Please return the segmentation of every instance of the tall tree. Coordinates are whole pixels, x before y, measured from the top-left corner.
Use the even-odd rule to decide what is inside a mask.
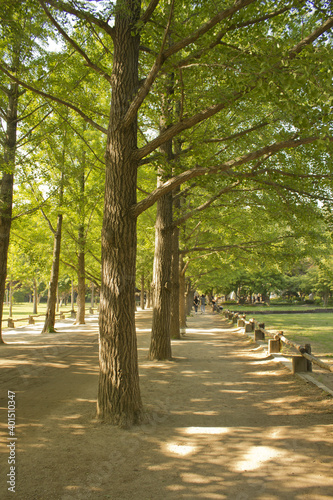
[[[12,214],[14,177],[18,144],[17,132],[19,124],[34,113],[39,106],[31,95],[27,96],[25,90],[19,87],[18,83],[11,80],[5,74],[0,84],[0,117],[5,129],[1,131],[1,142],[2,152],[0,156],[1,167],[0,196],[0,343],[3,343],[1,332],[1,326],[7,267],[7,263]],[[39,49],[36,40],[39,32],[40,40],[46,39],[47,34],[41,30],[43,23],[35,9],[31,6],[15,0],[11,1],[4,0],[1,7],[0,22],[0,57],[5,68],[18,77],[23,77],[28,70],[38,71],[31,61],[33,52],[38,53]],[[26,138],[27,130],[23,131],[20,142]]]
[[[327,134],[323,121],[329,110],[323,106],[323,97],[328,88],[328,79],[316,69],[319,60],[326,66],[331,49],[328,42],[316,43],[333,26],[333,20],[326,13],[306,3],[272,2],[259,3],[254,0],[239,0],[226,5],[217,13],[215,2],[207,2],[204,9],[197,3],[175,3],[177,14],[177,38],[171,47],[165,46],[175,6],[152,0],[141,14],[140,0],[118,0],[115,5],[103,4],[96,12],[77,3],[38,0],[46,14],[72,47],[85,60],[85,65],[111,84],[111,101],[106,144],[106,174],[102,248],[102,291],[100,317],[100,375],[98,401],[98,413],[101,418],[125,425],[137,421],[143,412],[139,388],[134,315],[136,240],[136,218],[159,199],[181,184],[195,177],[216,173],[231,173],[260,158],[271,156],[284,149],[312,143]],[[234,142],[232,147],[202,162],[189,163],[186,170],[168,180],[137,204],[136,198],[137,172],[140,162],[174,137],[191,129],[221,112],[221,124],[227,123],[241,110],[252,110],[255,102],[259,107],[263,100],[270,102],[280,122],[273,128],[271,119],[260,138],[254,137],[245,150]],[[181,117],[142,146],[137,138],[138,113],[150,101],[156,106],[152,86],[159,76],[172,68],[183,73],[179,86],[182,103]],[[112,70],[111,75],[94,53],[86,53],[71,35],[69,27],[53,8],[79,18],[81,23],[92,26],[94,33],[101,32],[113,41]],[[77,111],[92,125],[105,133],[105,128],[93,119],[94,114],[79,108],[87,104],[83,98],[80,103],[67,100],[63,96],[56,99]],[[150,50],[151,25],[161,41],[158,52]],[[197,87],[190,89],[184,75],[185,68],[197,76]],[[144,75],[139,74],[139,59],[151,62],[151,69]],[[303,109],[304,92],[315,88],[314,97]],[[54,100],[50,92],[34,87],[39,94]],[[1,70],[18,82],[17,78],[1,65]],[[318,77],[324,87],[319,92],[315,81]],[[205,85],[208,76],[216,85]],[[210,62],[215,59],[219,62],[215,67]],[[303,26],[298,25],[301,16],[304,20]],[[314,43],[315,50],[307,50]],[[163,33],[158,29],[164,25]]]

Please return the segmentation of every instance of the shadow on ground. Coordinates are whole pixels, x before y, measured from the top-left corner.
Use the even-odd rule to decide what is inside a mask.
[[[166,362],[147,362],[151,316],[149,311],[137,312],[137,323],[141,387],[143,402],[149,416],[149,422],[127,431],[95,422],[95,411],[98,373],[97,360],[97,324],[95,320],[79,331],[65,324],[63,331],[45,345],[40,343],[20,345],[16,355],[12,346],[7,346],[13,356],[4,357],[11,367],[1,372],[0,378],[8,389],[17,391],[17,456],[18,466],[17,487],[18,497],[23,500],[48,499],[111,499],[116,500],[213,499],[248,500],[299,499],[324,500],[333,497],[333,481],[331,473],[333,433],[331,400],[316,388],[296,379],[283,367],[266,358],[249,339],[231,327],[219,316],[209,314],[190,318],[185,338],[173,342],[173,360]],[[1,470],[6,472],[8,451],[4,446],[1,451]],[[6,426],[2,417],[2,436],[6,439]],[[18,365],[25,366],[25,373],[16,372]],[[2,396],[1,406],[6,411],[6,402]],[[6,480],[2,473],[1,488]]]

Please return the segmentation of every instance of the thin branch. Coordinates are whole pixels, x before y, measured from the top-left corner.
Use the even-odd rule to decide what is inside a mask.
[[[311,144],[320,138],[313,136],[312,137],[300,138],[294,138],[284,141],[266,146],[260,149],[244,155],[235,159],[225,162],[214,167],[207,167],[197,166],[173,177],[157,188],[147,197],[132,207],[131,211],[131,215],[136,217],[151,206],[162,196],[166,194],[185,182],[193,178],[208,174],[227,174],[234,168],[249,162],[278,152],[284,149],[295,148],[301,145]],[[333,141],[330,137],[329,141]]]
[[[32,131],[38,127],[52,112],[52,110],[50,110],[35,126],[30,129],[29,130],[28,132],[17,141],[17,146],[22,145],[22,144],[27,137],[32,133]],[[24,144],[26,144],[25,142]]]
[[[165,30],[161,46],[160,51],[144,83],[130,105],[123,120],[123,126],[126,127],[130,125],[135,118],[139,108],[148,94],[156,78],[158,73],[164,62],[163,53],[167,38],[170,28],[173,15],[174,7],[174,0],[172,0],[170,10],[168,21]]]
[[[164,36],[160,52],[153,65],[144,83],[136,96],[132,102],[123,120],[123,126],[128,126],[134,119],[138,110],[149,92],[162,66],[167,59],[184,48],[193,43],[223,20],[229,17],[246,6],[254,2],[256,0],[237,0],[233,6],[220,12],[214,17],[204,24],[197,30],[190,35],[179,42],[173,45],[164,51],[164,46],[167,34],[170,26],[173,9],[174,0],[172,0],[171,10],[167,26],[165,30]]]
[[[112,77],[108,74],[101,68],[91,61],[91,60],[88,56],[74,40],[69,36],[52,15],[46,6],[44,0],[38,0],[41,6],[45,13],[52,23],[63,37],[85,60],[88,66],[98,73],[102,76],[111,84]]]
[[[112,37],[114,33],[114,29],[108,25],[108,23],[90,13],[86,11],[79,10],[68,4],[62,1],[52,0],[46,0],[46,3],[63,12],[66,12],[75,16],[80,19],[88,21],[98,26],[102,29]]]
[[[309,36],[306,37],[289,51],[288,55],[290,59],[292,59],[296,57],[306,46],[311,44],[320,36],[324,33],[329,30],[333,27],[333,17],[331,17],[326,21],[309,35]]]
[[[227,30],[224,30],[218,33],[214,41],[206,47],[198,51],[184,59],[178,62],[175,66],[179,68],[183,67],[187,67],[190,61],[199,59],[203,55],[210,50],[220,44],[221,40],[226,33],[241,28],[248,27],[278,16],[294,7],[292,6],[287,6],[264,16],[247,21],[243,23],[235,24],[231,25]]]
[[[107,135],[107,129],[101,126],[95,122],[90,118],[80,109],[76,106],[67,101],[65,101],[52,95],[37,89],[16,77],[8,71],[4,67],[0,62],[0,70],[9,77],[9,78],[23,87],[35,93],[44,97],[67,107],[71,109],[77,113],[88,123],[98,130]]]
[[[187,221],[190,218],[195,214],[200,212],[204,210],[210,206],[210,205],[224,194],[232,190],[239,185],[243,181],[239,180],[229,186],[226,187],[219,191],[219,192],[204,203],[194,209],[178,219],[173,221],[172,226],[175,227],[180,225]]]
[[[185,242],[187,242],[197,230],[200,226],[202,223],[202,221],[199,221],[194,228],[187,236],[186,234]]]
[[[86,140],[77,130],[72,124],[70,120],[64,116],[59,111],[54,108],[52,109],[61,117],[64,122],[66,122],[75,133],[84,143],[87,147],[92,153],[97,160],[104,166],[105,166],[105,162],[99,158],[93,149]]]
[[[173,197],[173,201],[177,200],[179,198],[183,198],[181,197],[187,196],[188,192],[194,188],[195,186],[196,188],[197,183],[193,182],[195,183],[193,183],[185,189],[180,191],[176,194]]]
[[[151,0],[146,10],[141,17],[140,21],[145,24],[146,23],[148,22],[158,5],[159,1],[160,0]]]
[[[234,92],[224,100],[217,104],[211,106],[188,118],[178,122],[165,130],[148,144],[137,150],[135,154],[136,159],[140,160],[152,152],[160,146],[181,132],[188,129],[213,116],[222,110],[230,104],[230,102],[234,102],[244,96],[256,87],[256,85],[251,86],[241,92]]]
[[[198,252],[209,252],[214,253],[236,248],[243,250],[253,249],[259,246],[266,245],[272,245],[281,241],[283,241],[287,238],[295,238],[300,236],[298,235],[286,235],[279,237],[272,240],[252,240],[244,242],[237,244],[232,244],[213,247],[209,248],[210,247],[195,247],[188,249],[179,250],[180,255],[185,255],[189,253]]]
[[[160,146],[184,130],[186,130],[218,113],[232,102],[236,101],[248,94],[257,87],[258,83],[264,81],[268,78],[271,71],[283,68],[285,63],[288,59],[292,60],[298,54],[308,45],[314,42],[322,34],[330,29],[333,25],[333,18],[330,19],[324,23],[290,50],[286,58],[282,56],[280,61],[266,71],[259,75],[255,75],[254,82],[240,92],[234,92],[219,103],[209,107],[193,116],[171,126],[154,139],[147,145],[136,151],[136,159],[140,160]]]
[[[26,115],[22,116],[19,117],[16,122],[18,123],[22,121],[24,121],[29,117],[35,113],[35,112],[44,107],[48,104],[45,103],[40,105],[39,106],[30,112]],[[28,106],[25,108],[26,109]]]
[[[215,16],[205,23],[198,29],[187,37],[181,40],[165,51],[164,55],[165,59],[166,59],[178,52],[182,49],[193,43],[213,28],[223,20],[230,17],[240,10],[247,6],[256,1],[257,0],[236,0],[233,6],[228,8],[221,11]]]
[[[10,91],[5,87],[2,85],[0,85],[0,90],[8,96],[10,95]]]
[[[238,138],[239,138],[250,133],[266,126],[270,124],[270,122],[266,121],[264,121],[254,126],[236,133],[222,138],[216,138],[208,139],[203,142],[208,143],[217,143],[224,142]],[[279,120],[278,119],[274,119],[272,123],[273,123]]]

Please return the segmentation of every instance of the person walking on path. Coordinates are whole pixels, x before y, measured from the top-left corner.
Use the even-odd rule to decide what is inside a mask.
[[[202,314],[206,312],[205,311],[206,299],[204,294],[202,294],[200,299],[201,307],[201,312]]]
[[[194,299],[193,303],[194,305],[195,312],[197,315],[199,302],[199,297],[197,296],[195,296]]]

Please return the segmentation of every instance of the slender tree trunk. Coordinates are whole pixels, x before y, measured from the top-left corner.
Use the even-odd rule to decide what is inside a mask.
[[[186,296],[186,314],[189,315],[191,314],[194,298],[194,291],[191,286],[191,282],[190,281],[187,283]]]
[[[72,278],[71,283],[71,313],[73,317],[73,313],[75,313],[74,304],[74,283]]]
[[[179,314],[180,328],[180,332],[184,334],[186,331],[186,296],[185,298],[186,290],[186,283],[185,276],[184,263],[182,257],[181,257],[179,263],[180,261],[179,268]]]
[[[172,265],[171,276],[172,282],[171,305],[171,328],[170,330],[171,338],[176,339],[181,339],[180,330],[180,298],[179,300],[180,292],[179,269],[179,228],[175,227],[173,231],[172,240]]]
[[[79,212],[78,243],[78,286],[77,307],[76,324],[85,324],[85,296],[86,292],[85,281],[85,152],[83,151],[82,157],[81,172],[79,178],[79,190],[80,194],[79,203]]]
[[[145,296],[144,284],[145,280],[144,278],[144,274],[142,274],[141,279],[141,287],[140,302],[140,306],[143,311],[145,307],[144,294]]]
[[[58,313],[60,309],[60,303],[59,290],[59,286],[57,282],[56,300],[56,312]]]
[[[172,225],[173,217],[173,197],[172,192],[160,198],[157,202],[157,211],[155,229],[155,247],[153,273],[153,312],[151,342],[149,354],[149,358],[161,360],[166,359],[171,359],[172,355],[171,350],[171,301],[172,281],[171,270],[173,239],[173,229]],[[173,75],[167,75],[166,80],[166,91],[163,97],[162,112],[160,119],[160,128],[161,132],[167,129],[169,121],[172,116],[172,103],[170,98],[174,91],[174,79]],[[172,174],[172,166],[171,162],[173,157],[172,145],[172,140],[169,140],[159,148],[164,155],[165,164],[160,167],[159,172],[158,185],[165,182]]]
[[[38,312],[38,286],[37,281],[34,277],[33,284],[33,314],[37,314]]]
[[[50,333],[55,332],[55,319],[57,296],[57,289],[59,274],[61,240],[62,222],[63,218],[62,214],[58,214],[57,221],[57,227],[54,236],[53,261],[52,263],[51,276],[48,293],[47,307],[45,321],[42,333]]]
[[[136,219],[130,215],[130,209],[136,202],[137,172],[137,161],[133,159],[137,146],[137,121],[135,120],[125,127],[122,122],[132,98],[138,87],[138,63],[140,39],[135,26],[140,16],[140,2],[136,0],[124,0],[116,13],[113,38],[114,43],[112,97],[105,158],[106,172],[104,211],[102,238],[102,276],[100,310],[100,346],[99,353],[100,367],[97,412],[99,418],[117,425],[127,426],[140,421],[142,414],[142,404],[140,395],[135,324],[135,288],[136,266]]]
[[[155,247],[153,277],[153,315],[151,341],[149,355],[149,359],[156,359],[160,360],[167,359],[171,359],[170,318],[171,314],[171,270],[172,248],[172,192],[158,199],[157,206],[157,214],[155,228]]]
[[[85,247],[84,226],[80,226],[78,233],[78,249],[79,247],[78,255],[78,286],[77,305],[76,324],[85,324],[85,296],[86,292],[85,281]]]
[[[12,279],[10,279],[9,284],[9,317],[12,318],[13,316],[13,284]]]
[[[91,282],[91,307],[93,310],[95,301],[94,294],[94,284],[95,283]]]
[[[0,344],[4,343],[2,336],[2,327],[3,305],[5,297],[8,252],[10,236],[12,212],[14,176],[15,159],[17,140],[17,117],[18,95],[18,88],[17,84],[12,83],[9,88],[8,93],[8,105],[7,114],[6,133],[4,139],[3,171],[1,180],[0,191]]]
[[[147,286],[147,307],[148,309],[151,308],[151,285],[150,281],[148,281]]]

